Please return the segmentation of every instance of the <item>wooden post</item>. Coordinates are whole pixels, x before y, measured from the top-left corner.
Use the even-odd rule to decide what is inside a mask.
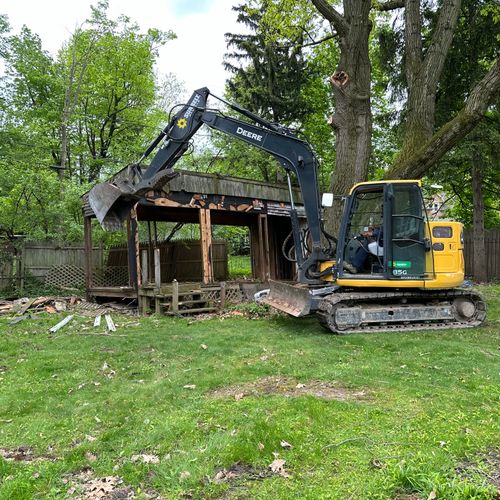
[[[225,305],[226,297],[226,282],[221,282],[220,285],[220,309],[223,309]]]
[[[148,284],[149,282],[149,273],[148,254],[148,250],[144,248],[141,252],[141,268],[142,284],[143,286]]]
[[[213,282],[212,250],[211,225],[210,209],[199,209],[200,228],[201,250],[202,258],[203,280],[204,284],[209,284]]]
[[[25,242],[23,241],[20,246],[19,255],[19,262],[18,260],[19,266],[18,268],[19,272],[19,279],[18,286],[20,291],[24,290],[25,272]]]
[[[265,282],[268,282],[270,278],[270,257],[269,238],[268,223],[267,214],[260,214],[259,217],[262,227],[262,238],[261,245],[263,249],[263,277]]]
[[[85,275],[86,297],[88,301],[91,297],[92,279],[92,265],[93,261],[92,250],[92,221],[91,217],[84,217],[84,235],[85,257],[84,266],[85,264]]]
[[[104,245],[102,239],[99,243],[99,257],[98,255],[99,261],[99,265],[100,269],[103,269],[104,267]]]
[[[154,269],[155,291],[155,314],[161,314],[161,301],[160,297],[161,289],[161,274],[160,253],[160,248],[154,248]]]
[[[264,236],[263,221],[259,214],[258,221],[258,240],[259,262],[259,271],[258,276],[262,282],[266,282],[265,261]]]
[[[160,252],[160,248],[155,248],[154,251],[154,273],[155,289],[158,293],[159,292],[161,288],[161,273]]]
[[[172,312],[176,314],[178,313],[179,309],[179,284],[178,282],[175,278],[172,282]]]
[[[137,261],[137,220],[135,210],[132,210],[127,220],[127,247],[128,259],[129,281],[129,286],[130,286],[137,290],[139,282],[138,276]]]
[[[258,217],[256,217],[254,222],[250,227],[250,250],[251,256],[252,278],[257,280],[260,276],[260,256],[258,230]]]

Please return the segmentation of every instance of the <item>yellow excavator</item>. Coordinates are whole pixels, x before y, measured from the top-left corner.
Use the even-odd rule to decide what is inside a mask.
[[[325,231],[317,174],[318,162],[309,144],[299,138],[288,128],[269,122],[241,107],[217,97],[246,120],[239,119],[207,107],[207,99],[211,93],[206,87],[194,92],[187,103],[179,106],[179,111],[172,114],[170,121],[148,148],[137,164],[130,165],[111,182],[96,185],[89,194],[89,203],[104,229],[119,228],[135,203],[143,198],[146,192],[159,188],[176,175],[172,167],[188,149],[191,139],[203,124],[272,154],[286,172],[290,197],[291,237],[293,241],[293,256],[297,272],[297,283],[271,282],[270,292],[265,301],[273,307],[297,317],[315,313],[324,327],[335,333],[432,329],[479,326],[486,317],[486,306],[480,295],[469,289],[460,288],[464,281],[463,228],[459,222],[428,220],[420,180],[362,182],[355,185],[345,198],[339,233],[336,238]],[[299,185],[308,228],[301,223],[292,189],[292,176]],[[141,164],[156,149],[155,155],[147,167]]]

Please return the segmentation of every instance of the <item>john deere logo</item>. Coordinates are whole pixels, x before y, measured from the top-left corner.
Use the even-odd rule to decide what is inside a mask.
[[[184,118],[180,118],[177,123],[177,126],[182,129],[186,127],[187,125],[187,120]]]

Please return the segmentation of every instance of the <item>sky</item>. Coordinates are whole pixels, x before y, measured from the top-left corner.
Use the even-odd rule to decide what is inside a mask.
[[[234,0],[109,0],[108,17],[115,19],[119,14],[124,14],[139,24],[141,31],[145,32],[149,28],[157,28],[164,31],[171,30],[177,35],[177,39],[170,41],[160,49],[157,70],[161,74],[173,73],[179,81],[184,82],[186,93],[189,96],[193,90],[206,86],[217,95],[223,95],[225,79],[229,76],[222,67],[223,56],[226,51],[224,32],[242,32],[242,28],[236,23],[236,13],[231,10]],[[54,55],[70,34],[90,16],[90,5],[97,4],[97,0],[2,0],[0,7],[0,14],[7,14],[14,33],[18,33],[23,23],[41,37],[43,48]]]

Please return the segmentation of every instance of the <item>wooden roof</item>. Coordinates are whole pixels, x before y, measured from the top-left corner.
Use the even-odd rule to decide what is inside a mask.
[[[289,209],[289,195],[287,185],[283,184],[271,183],[216,174],[202,173],[180,170],[177,176],[163,186],[163,191],[171,195],[177,193],[186,193],[194,195],[213,195],[246,199],[251,200],[259,200],[274,207],[282,207],[287,213]],[[88,202],[88,192],[82,196],[84,215],[91,218],[94,214]],[[302,202],[299,188],[294,188],[295,201],[299,206]],[[126,174],[126,168],[111,178],[111,181]]]

